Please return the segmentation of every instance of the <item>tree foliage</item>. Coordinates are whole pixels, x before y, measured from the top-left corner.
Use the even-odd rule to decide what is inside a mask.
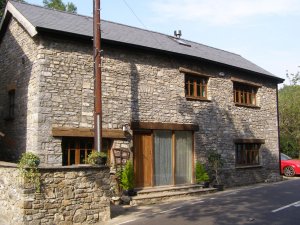
[[[77,8],[74,3],[70,2],[69,2],[66,4],[61,1],[63,0],[43,0],[43,3],[45,7],[59,10],[63,11],[72,12],[70,13],[75,13],[77,12]]]
[[[0,21],[3,15],[6,4],[6,2],[9,0],[0,0]],[[14,0],[20,2],[26,2],[23,0]]]
[[[280,124],[279,122],[280,130],[280,145],[281,151],[294,158],[299,157],[300,147],[300,85],[296,85],[300,80],[300,76],[299,72],[295,73],[296,74],[291,74],[287,76],[290,81],[290,85],[286,85],[281,89],[279,91],[279,116]]]

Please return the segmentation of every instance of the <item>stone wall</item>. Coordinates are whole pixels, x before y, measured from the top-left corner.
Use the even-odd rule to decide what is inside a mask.
[[[112,186],[108,167],[72,167],[40,168],[41,176],[41,193],[36,193],[32,185],[28,184],[24,184],[18,176],[18,170],[13,166],[10,168],[3,168],[3,162],[0,168],[0,192],[1,196],[0,213],[0,224],[11,225],[27,224],[30,225],[43,224],[47,225],[91,224],[109,220],[110,218],[110,201]]]
[[[21,181],[19,175],[18,169],[16,168],[16,164],[9,163],[5,163],[1,162],[0,169],[0,194],[1,198],[0,199],[0,225],[21,225],[23,220],[23,212],[22,207],[23,199],[23,190],[20,184]]]
[[[12,19],[3,38],[0,43],[0,71],[1,77],[0,100],[0,125],[1,129],[6,135],[3,141],[5,145],[5,149],[10,153],[5,155],[4,149],[1,149],[1,157],[7,156],[8,159],[15,160],[19,157],[20,153],[29,149],[36,152],[38,150],[33,146],[37,146],[38,132],[38,118],[39,84],[39,64],[37,60],[38,44],[39,40],[36,38],[31,38],[27,32],[22,28],[16,20]],[[8,91],[11,89],[15,89],[15,116],[13,120],[8,119]]]
[[[259,174],[257,181],[267,180],[268,171],[278,172],[278,129],[276,97],[277,84],[274,80],[251,73],[207,62],[151,52],[132,48],[118,47],[104,43],[104,55],[102,67],[103,115],[103,128],[110,129],[121,129],[123,124],[130,124],[131,121],[172,123],[191,123],[199,125],[199,131],[195,132],[195,160],[205,161],[207,152],[212,149],[218,150],[226,161],[224,169],[229,172],[223,174],[226,182],[231,183],[233,177],[225,174],[234,174],[241,182],[236,181],[232,183],[241,184],[248,178],[246,170],[235,168],[235,153],[234,138],[253,138],[266,139],[261,148],[260,155],[261,168],[251,168]],[[61,143],[61,138],[52,136],[52,127],[93,128],[93,83],[92,42],[71,40],[64,37],[53,37],[49,36],[41,36],[36,55],[39,67],[38,80],[39,84],[38,99],[38,108],[30,101],[28,107],[38,111],[37,117],[31,117],[27,120],[29,127],[37,128],[27,133],[27,150],[32,149],[38,153],[44,163],[55,165],[61,165],[62,158]],[[190,101],[185,98],[184,81],[184,74],[179,72],[179,67],[184,67],[210,76],[208,83],[208,101]],[[233,84],[231,77],[243,79],[261,84],[263,86],[258,89],[257,98],[259,108],[253,108],[236,106],[233,101]],[[123,143],[131,148],[133,143]],[[31,76],[36,76],[34,70]],[[248,167],[247,171],[252,171]]]

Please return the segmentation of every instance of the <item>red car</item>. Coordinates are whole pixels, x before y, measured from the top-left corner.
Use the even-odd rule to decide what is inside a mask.
[[[299,176],[300,174],[300,160],[298,159],[293,159],[286,155],[282,153],[281,154],[281,173],[288,177],[291,177],[298,174]]]

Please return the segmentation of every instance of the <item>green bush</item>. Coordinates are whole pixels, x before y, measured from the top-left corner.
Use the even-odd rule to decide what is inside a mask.
[[[121,178],[120,185],[123,190],[132,190],[134,187],[134,171],[133,164],[131,160],[130,160],[126,162],[125,166],[121,172]]]
[[[195,174],[196,176],[196,183],[206,182],[209,181],[209,177],[208,174],[205,169],[204,165],[197,161],[196,164]]]
[[[217,184],[220,184],[220,178],[219,176],[220,170],[223,166],[224,165],[224,161],[220,154],[216,151],[210,151],[208,154],[208,163],[212,171],[214,172],[215,178]]]
[[[85,163],[94,165],[101,164],[105,164],[107,159],[107,154],[103,152],[93,151],[88,155],[87,160],[87,162]]]
[[[23,153],[20,159],[18,164],[18,168],[20,172],[20,174],[24,179],[24,181],[34,185],[36,189],[37,192],[40,192],[40,174],[38,168],[40,161],[39,157],[34,154],[30,152],[25,152],[27,153]]]

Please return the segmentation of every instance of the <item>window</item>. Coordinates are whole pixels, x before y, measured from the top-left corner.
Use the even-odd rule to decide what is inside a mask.
[[[185,93],[187,98],[202,99],[207,99],[207,80],[209,80],[205,77],[194,76],[187,74],[186,73],[185,80]]]
[[[243,166],[258,165],[260,164],[259,157],[259,152],[260,144],[246,143],[236,143],[236,165],[239,166]]]
[[[88,156],[94,149],[94,142],[93,138],[63,138],[62,146],[63,154],[63,165],[70,165],[85,164],[86,161]],[[111,139],[102,139],[102,151],[107,153],[109,155],[110,148],[112,143]]]
[[[238,83],[234,83],[234,101],[235,103],[243,105],[256,106],[256,99],[257,87],[252,86],[244,84]]]
[[[9,100],[8,105],[8,119],[13,119],[15,114],[15,90],[10,90],[8,93]]]

